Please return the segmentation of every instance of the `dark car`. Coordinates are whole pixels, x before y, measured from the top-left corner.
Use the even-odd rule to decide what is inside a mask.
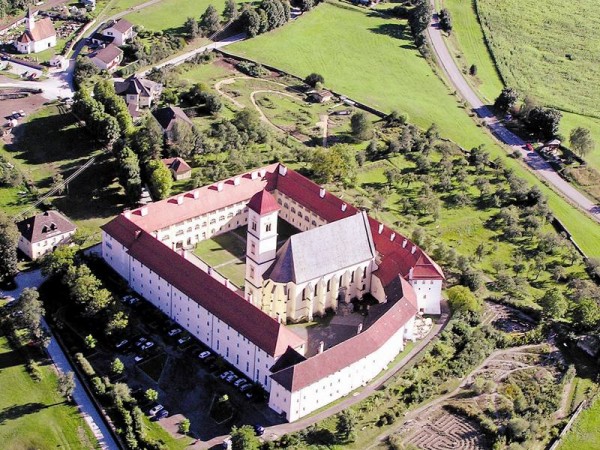
[[[165,409],[162,409],[155,414],[155,419],[158,420],[165,418],[169,416],[169,412]]]
[[[265,429],[262,425],[256,424],[253,427],[256,435],[258,436],[262,436],[264,434],[265,430]]]

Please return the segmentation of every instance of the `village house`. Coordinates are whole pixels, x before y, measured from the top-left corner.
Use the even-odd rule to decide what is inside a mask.
[[[172,175],[174,180],[177,181],[191,178],[192,172],[191,168],[183,159],[178,157],[162,159],[163,164],[169,169]]]
[[[140,114],[140,109],[145,108],[150,108],[153,102],[157,101],[162,91],[162,85],[147,79],[133,75],[122,81],[115,81],[114,85],[116,94],[124,97],[132,116],[137,118]]]
[[[92,61],[99,69],[108,71],[110,73],[114,72],[118,66],[121,62],[123,57],[123,51],[115,45],[111,44],[103,48],[102,48],[95,52],[90,55]]]
[[[440,314],[441,293],[444,276],[439,266],[412,242],[283,164],[273,164],[262,168],[123,213],[102,227],[102,257],[134,290],[253,381],[262,385],[269,394],[269,406],[288,421],[294,421],[348,394],[376,377],[404,348],[406,342],[415,340],[415,323],[418,313]],[[317,354],[309,354],[307,341],[294,333],[283,324],[289,321],[309,320],[313,316],[350,307],[349,301],[369,293],[384,308],[365,327],[359,326],[355,335],[328,348],[321,345]],[[212,269],[197,265],[188,252],[197,242],[246,226],[246,278],[243,293]],[[298,231],[278,247],[277,220],[285,221]]]
[[[114,38],[114,45],[121,46],[125,44],[133,38],[135,34],[133,24],[128,21],[124,19],[120,19],[115,22],[113,22],[101,32],[103,35]]]
[[[159,124],[163,130],[167,143],[173,140],[173,128],[176,122],[181,122],[193,126],[193,123],[181,108],[176,106],[170,106],[155,110],[153,114]]]
[[[319,90],[321,91],[312,90],[307,93],[307,100],[314,103],[326,103],[332,100],[334,95],[330,92],[326,90]]]
[[[20,234],[18,244],[18,248],[27,256],[33,260],[53,251],[57,246],[69,242],[76,230],[76,226],[60,213],[52,210],[28,218],[17,223],[17,227]]]
[[[19,53],[27,54],[32,53],[37,53],[56,46],[56,32],[50,18],[44,18],[36,21],[33,13],[31,9],[29,9],[26,18],[26,29],[24,33],[18,37],[15,43],[16,48]]]

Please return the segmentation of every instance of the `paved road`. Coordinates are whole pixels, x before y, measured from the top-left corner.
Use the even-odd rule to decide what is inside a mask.
[[[119,450],[119,447],[110,433],[91,399],[83,387],[79,379],[75,377],[76,386],[73,395],[73,399],[77,403],[79,411],[86,422],[89,426],[99,443],[101,448],[105,450]],[[2,294],[17,299],[25,287],[32,287],[39,288],[44,279],[39,269],[32,271],[19,273],[15,280],[17,287],[14,291],[3,291]],[[48,332],[51,338],[47,351],[58,370],[64,373],[71,372],[75,372],[69,361],[54,337],[45,320],[43,320],[42,325]]]
[[[524,148],[525,142],[517,136],[504,127],[490,109],[484,105],[474,90],[465,79],[463,74],[452,57],[446,45],[440,28],[438,15],[434,14],[433,19],[428,29],[428,34],[439,64],[455,88],[470,106],[485,122],[496,138],[522,154],[524,160],[536,175],[545,180],[570,201],[585,211],[596,220],[600,222],[600,205],[596,204],[560,176],[540,155],[535,152],[528,151]],[[435,9],[434,0],[430,1]]]

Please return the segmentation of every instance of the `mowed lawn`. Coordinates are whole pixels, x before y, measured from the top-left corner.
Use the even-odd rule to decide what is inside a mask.
[[[557,217],[566,225],[580,246],[591,256],[600,256],[600,226],[586,215],[568,204],[524,167],[523,163],[507,157],[504,150],[458,106],[456,99],[434,73],[414,47],[405,21],[381,18],[367,11],[351,7],[347,9],[324,3],[295,21],[277,30],[231,46],[227,50],[280,68],[301,77],[316,71],[324,76],[326,86],[357,100],[389,112],[395,109],[408,113],[410,121],[425,128],[436,122],[443,136],[449,138],[468,149],[483,143],[494,158],[499,156],[522,177],[532,184],[537,184],[548,197],[549,203]]]
[[[135,24],[144,26],[147,29],[155,31],[173,31],[177,32],[181,30],[187,18],[192,17],[199,20],[201,16],[209,5],[213,5],[221,16],[222,14],[226,0],[164,0],[156,4],[132,13],[128,14],[125,18]],[[243,3],[238,1],[239,4]]]
[[[34,449],[88,449],[97,447],[91,432],[75,407],[66,404],[56,391],[57,377],[51,366],[42,366],[43,380],[35,383],[26,371],[22,356],[11,349],[5,336],[1,335],[0,340],[0,400],[0,442],[3,449],[19,450]]]
[[[578,113],[600,116],[600,54],[599,50],[600,36],[600,11],[597,0],[573,0],[566,3],[560,0],[477,0],[482,25],[501,73],[506,83],[544,103]]]
[[[597,450],[600,446],[600,399],[597,398],[592,407],[582,412],[576,421],[573,427],[566,436],[560,445],[558,450]]]
[[[463,70],[468,70],[473,63],[477,69],[476,77],[468,77],[488,103],[492,103],[498,95],[504,86],[493,60],[485,44],[483,32],[477,18],[473,0],[441,0],[442,5],[449,10],[452,18],[453,29],[450,38],[451,49],[456,61]]]

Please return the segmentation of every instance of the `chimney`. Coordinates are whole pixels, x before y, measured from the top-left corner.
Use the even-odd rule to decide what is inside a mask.
[[[390,240],[393,241],[394,241],[394,240],[396,236],[397,235],[393,232],[390,237]]]
[[[318,352],[319,354],[323,353],[324,349],[324,341],[320,341],[319,346]]]
[[[319,194],[321,198],[324,198],[325,196],[326,191],[324,190],[326,189],[322,188],[321,187],[320,192]]]
[[[254,172],[251,172],[251,179],[254,180],[257,178],[258,174],[256,171],[252,171]]]
[[[184,199],[183,196],[184,195],[178,195],[176,201],[177,199],[177,204],[179,205],[183,204]]]
[[[409,280],[412,280],[413,276],[414,267],[413,269],[412,267],[409,271]]]
[[[283,176],[285,176],[287,173],[287,167],[281,164],[279,166],[279,174]]]
[[[148,207],[146,206],[144,206],[140,208],[140,215],[143,217],[148,215]]]
[[[224,184],[223,182],[219,182],[217,185],[217,191],[221,192],[223,190]]]
[[[264,168],[260,170],[259,173],[261,178],[264,178],[266,174],[266,168],[265,170]]]
[[[229,285],[229,281],[228,279],[224,279],[224,286],[228,288],[230,287]]]
[[[199,190],[195,190],[194,192],[193,190],[193,197],[194,199],[198,199],[200,198],[200,194]]]
[[[185,259],[187,259],[186,256],[186,251],[182,248],[180,251],[180,255]]]
[[[414,244],[411,250],[411,254],[414,254],[416,252],[416,248],[417,248]]]
[[[126,219],[130,219],[131,217],[131,211],[128,209],[124,211],[123,214]]]
[[[359,323],[357,329],[357,334],[360,334],[361,333],[363,328],[363,324],[361,323]]]
[[[404,239],[402,246],[404,248],[406,248],[407,243],[407,239]]]
[[[241,177],[237,176],[234,179],[234,184],[235,186],[239,186],[241,181]]]
[[[346,203],[342,203],[341,208],[342,211],[346,211],[347,208],[347,204]]]
[[[207,271],[208,275],[212,275],[212,268],[211,266],[207,266]]]
[[[380,223],[378,229],[378,233],[381,234],[382,234],[382,233],[384,229],[384,225]]]

